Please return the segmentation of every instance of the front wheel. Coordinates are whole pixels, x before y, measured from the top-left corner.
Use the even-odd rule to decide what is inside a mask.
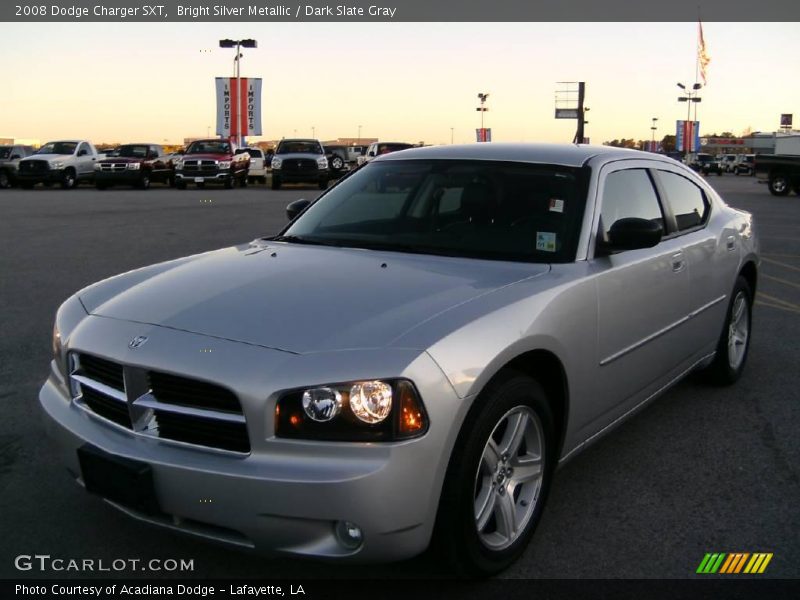
[[[783,196],[787,195],[790,189],[790,184],[787,176],[780,173],[771,176],[768,183],[769,191],[776,196]]]
[[[64,189],[71,189],[75,187],[77,183],[76,175],[74,170],[68,167],[64,172],[61,183],[61,187]]]
[[[150,178],[148,174],[142,174],[142,175],[139,182],[138,187],[143,190],[147,190],[150,186]]]
[[[744,369],[748,353],[751,334],[752,316],[752,292],[745,277],[739,276],[736,281],[727,310],[725,322],[718,343],[714,360],[705,373],[710,381],[722,385],[729,385],[735,383],[740,377]]]
[[[179,190],[184,190],[187,188],[187,184],[185,180],[181,179],[177,179],[175,183],[175,187]]]
[[[438,511],[434,544],[451,563],[457,573],[464,575],[490,575],[505,569],[521,555],[532,536],[543,510],[554,466],[556,462],[553,417],[544,391],[534,379],[512,370],[499,375],[481,394],[467,417],[452,454]]]
[[[11,187],[11,182],[8,173],[4,170],[0,170],[0,188],[4,189]]]

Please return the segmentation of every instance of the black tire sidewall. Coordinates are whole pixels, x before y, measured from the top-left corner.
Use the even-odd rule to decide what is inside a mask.
[[[735,383],[740,377],[746,365],[753,331],[752,311],[753,305],[753,295],[747,280],[740,275],[736,281],[726,311],[726,316],[721,334],[718,342],[715,359],[709,369],[709,374],[712,382],[722,385],[729,385]],[[731,323],[733,307],[736,299],[742,290],[746,294],[748,317],[748,336],[744,356],[738,368],[734,369],[730,366],[728,347],[728,331]]]
[[[511,371],[506,371],[497,376],[479,396],[466,419],[451,457],[437,519],[436,544],[444,551],[458,574],[473,576],[491,575],[505,569],[521,555],[532,536],[544,508],[554,467],[557,461],[552,412],[541,387],[533,378]],[[500,419],[510,410],[518,406],[526,406],[532,409],[540,420],[544,436],[545,456],[544,474],[536,506],[525,530],[509,548],[501,551],[490,550],[480,541],[475,527],[473,502],[475,477],[486,442]]]

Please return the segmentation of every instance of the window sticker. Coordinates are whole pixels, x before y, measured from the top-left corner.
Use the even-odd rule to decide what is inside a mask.
[[[556,252],[556,233],[550,232],[537,232],[536,245],[536,250],[547,252]]]
[[[549,211],[552,212],[563,213],[564,209],[564,200],[555,198],[551,198],[549,202]]]

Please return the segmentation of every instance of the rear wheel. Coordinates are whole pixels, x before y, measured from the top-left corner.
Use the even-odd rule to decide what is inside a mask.
[[[335,171],[339,171],[343,169],[344,163],[343,159],[340,156],[336,155],[331,159],[331,168]]]
[[[751,334],[752,314],[752,292],[745,277],[739,276],[735,284],[729,304],[723,329],[719,339],[714,360],[706,372],[709,380],[720,385],[729,385],[735,383],[742,374],[747,358]]]
[[[770,176],[768,184],[769,190],[773,195],[780,196],[784,196],[788,194],[790,189],[790,183],[788,177],[782,173],[777,173]]]
[[[480,395],[465,421],[450,460],[437,518],[434,545],[461,575],[489,575],[505,569],[521,555],[533,534],[542,513],[556,459],[552,412],[542,387],[530,377],[513,371],[507,371],[499,375]]]

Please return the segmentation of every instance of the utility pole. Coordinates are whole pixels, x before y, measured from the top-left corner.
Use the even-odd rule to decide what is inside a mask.
[[[577,111],[578,125],[574,142],[580,144],[584,143],[584,127],[585,123],[584,118],[585,108],[584,110],[585,87],[585,82],[578,82],[578,107]]]

